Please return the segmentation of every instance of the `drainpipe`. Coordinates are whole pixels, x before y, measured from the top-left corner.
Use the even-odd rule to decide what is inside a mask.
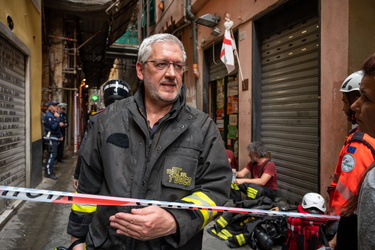
[[[191,24],[191,21],[186,18],[186,11],[187,7],[186,6],[187,4],[185,0],[183,8],[184,10],[184,16],[183,14],[184,20],[184,24],[182,25],[172,32],[173,36],[175,34],[187,26]]]
[[[200,77],[199,76],[198,66],[197,51],[197,27],[196,22],[195,24],[196,19],[194,15],[191,11],[191,0],[187,0],[187,7],[186,7],[189,18],[192,20],[192,24],[193,40],[193,72],[196,78]]]

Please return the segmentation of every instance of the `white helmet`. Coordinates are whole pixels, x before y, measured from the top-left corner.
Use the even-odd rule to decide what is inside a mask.
[[[362,70],[353,73],[347,77],[344,81],[341,86],[340,91],[343,92],[359,91],[359,87],[362,79],[364,75],[364,73]]]
[[[324,199],[320,194],[316,193],[308,193],[306,194],[305,194],[302,200],[302,205],[303,209],[316,208],[322,212],[325,212],[326,210],[326,204]]]

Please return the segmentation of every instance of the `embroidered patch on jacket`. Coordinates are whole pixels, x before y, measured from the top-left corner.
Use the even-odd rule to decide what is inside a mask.
[[[129,148],[129,139],[127,135],[128,134],[119,133],[116,133],[112,134],[108,137],[106,142],[110,143],[116,146],[123,148]]]
[[[347,172],[349,172],[353,170],[355,166],[355,159],[353,155],[351,154],[345,154],[342,161],[341,166],[342,171]]]
[[[356,150],[356,147],[350,146],[348,146],[347,151],[349,153],[354,154]]]
[[[192,177],[188,177],[187,173],[180,171],[183,169],[178,167],[173,167],[170,169],[166,169],[166,173],[169,178],[168,177],[168,182],[185,186],[190,186],[192,183]]]

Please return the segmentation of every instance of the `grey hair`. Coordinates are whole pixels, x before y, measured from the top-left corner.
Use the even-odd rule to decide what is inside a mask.
[[[151,46],[156,43],[165,42],[169,42],[176,43],[180,48],[182,52],[183,56],[183,62],[187,61],[186,60],[186,53],[183,45],[181,41],[175,36],[171,34],[167,33],[163,33],[161,34],[157,34],[150,36],[145,39],[144,39],[139,48],[138,55],[138,62],[144,63],[151,55],[152,50]]]
[[[261,158],[263,158],[267,156],[267,148],[260,142],[257,141],[250,143],[247,147],[248,152],[256,155]]]

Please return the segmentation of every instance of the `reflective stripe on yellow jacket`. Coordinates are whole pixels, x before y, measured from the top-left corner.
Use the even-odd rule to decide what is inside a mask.
[[[182,199],[182,200],[188,202],[198,205],[212,206],[216,206],[216,203],[212,200],[205,194],[202,192],[196,192],[191,195],[183,198]],[[202,229],[210,222],[214,219],[217,214],[217,212],[215,211],[203,210],[199,210],[203,216],[204,222],[202,226]]]

